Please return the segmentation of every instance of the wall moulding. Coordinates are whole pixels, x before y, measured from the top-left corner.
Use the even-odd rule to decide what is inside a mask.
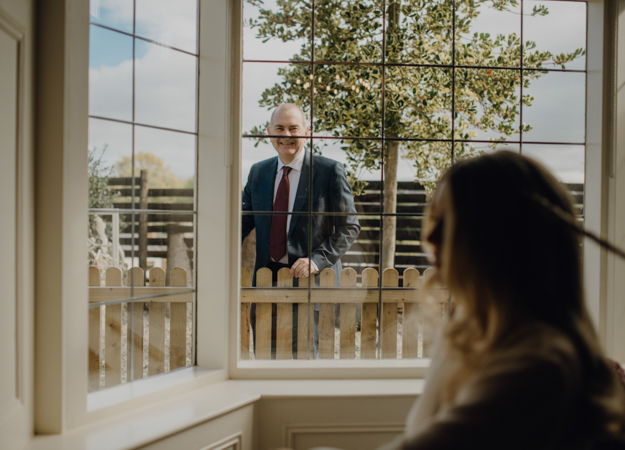
[[[405,427],[404,423],[361,423],[357,424],[349,423],[330,423],[324,424],[316,423],[311,424],[288,424],[283,427],[284,446],[295,450],[306,449],[311,446],[326,445],[339,446],[348,444],[352,447],[357,447],[361,443],[371,448],[389,441],[399,434],[403,432]]]

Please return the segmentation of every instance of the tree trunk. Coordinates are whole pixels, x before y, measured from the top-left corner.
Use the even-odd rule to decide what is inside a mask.
[[[168,225],[167,267],[166,274],[168,286],[170,275],[174,268],[179,267],[183,269],[187,272],[187,285],[191,286],[191,262],[188,255],[188,248],[184,240],[184,236],[183,227],[174,224]]]
[[[386,141],[384,149],[384,192],[383,199],[384,205],[383,212],[389,214],[395,214],[397,209],[397,177],[399,141]],[[392,215],[383,217],[383,237],[380,263],[382,270],[395,267],[396,235],[396,216]],[[385,137],[397,137],[401,118],[399,112],[390,110],[385,115]],[[399,17],[401,4],[399,0],[390,2],[388,8],[388,20],[389,20],[387,32],[392,33],[399,24]]]
[[[146,213],[141,213],[139,216],[139,267],[146,271],[147,271],[148,241],[148,222]],[[140,170],[139,208],[143,210],[148,209],[148,194],[149,190],[148,185],[148,169]]]
[[[395,214],[397,209],[397,179],[398,153],[399,141],[388,141],[385,143],[384,160],[384,193],[383,200],[384,204],[383,213]],[[395,263],[396,235],[396,216],[384,216],[383,221],[383,237],[381,257],[381,264],[382,270],[394,267]]]

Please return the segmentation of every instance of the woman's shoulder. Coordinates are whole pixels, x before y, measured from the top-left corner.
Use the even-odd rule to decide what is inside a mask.
[[[496,345],[491,354],[484,363],[483,372],[516,372],[543,370],[558,373],[569,387],[579,386],[582,375],[582,361],[574,342],[569,336],[552,326],[536,323],[522,328],[506,336],[501,342]]]

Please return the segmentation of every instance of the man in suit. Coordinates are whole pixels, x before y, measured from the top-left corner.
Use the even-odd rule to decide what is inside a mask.
[[[267,133],[271,136],[270,140],[277,152],[277,156],[252,165],[242,198],[242,236],[243,240],[255,227],[256,231],[256,258],[253,280],[255,286],[256,272],[265,266],[272,270],[275,284],[277,271],[288,266],[292,277],[300,278],[319,273],[326,268],[334,269],[338,280],[342,268],[340,259],[352,245],[360,230],[352,195],[343,166],[339,162],[317,155],[310,156],[310,150],[305,150],[306,137],[310,131],[303,112],[296,104],[282,104],[273,111]],[[297,337],[297,305],[294,305],[293,348],[295,352]],[[318,322],[318,304],[315,308],[314,354],[316,358],[318,337],[316,326]],[[252,305],[252,325],[255,325],[255,305]],[[312,212],[311,229],[309,233],[308,211]],[[355,215],[323,215],[323,213],[349,213]],[[251,212],[273,212],[279,214],[244,214]],[[312,176],[312,193],[308,192]],[[309,255],[309,234],[312,238]],[[309,204],[312,196],[312,209]]]

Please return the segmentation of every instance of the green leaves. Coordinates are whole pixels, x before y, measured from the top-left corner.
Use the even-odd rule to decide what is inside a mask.
[[[486,32],[469,32],[484,5],[500,11],[518,9],[518,0],[456,0],[455,36],[453,32],[453,0],[392,0],[386,2],[386,61],[392,65],[386,66],[384,95],[382,99],[382,67],[367,65],[317,65],[311,74],[309,64],[294,64],[278,71],[282,81],[265,89],[258,104],[270,109],[284,102],[295,102],[311,113],[310,99],[314,81],[312,113],[314,133],[343,137],[381,137],[382,101],[384,105],[384,135],[444,141],[436,142],[401,141],[400,154],[414,163],[416,179],[431,189],[439,176],[451,162],[451,146],[446,140],[451,139],[452,117],[451,98],[455,96],[454,119],[455,139],[472,140],[480,133],[498,134],[492,144],[531,128],[529,124],[518,125],[520,104],[531,106],[533,98],[528,95],[519,98],[520,86],[528,87],[532,80],[549,75],[545,70],[527,70],[521,80],[520,71],[521,58],[526,68],[541,69],[551,66],[565,69],[566,64],[584,55],[583,49],[556,55],[546,50],[538,50],[535,42],[527,41],[523,45],[517,33],[492,35]],[[382,63],[382,0],[318,0],[315,9],[315,62]],[[310,2],[277,0],[278,8],[266,9],[260,0],[245,0],[261,8],[259,16],[248,23],[262,39],[296,40],[306,39],[299,53],[290,59],[309,60],[312,12]],[[365,187],[358,175],[362,170],[379,168],[382,156],[380,146],[346,140],[343,147],[347,157],[347,171],[353,190],[357,193]],[[455,86],[451,69],[443,67],[402,67],[391,64],[449,65],[455,60],[456,65],[482,66],[486,69],[455,69]],[[454,152],[457,157],[466,157],[480,152],[468,143],[459,143]],[[531,16],[544,16],[549,13],[545,5],[535,5]],[[263,126],[252,130],[252,134],[262,134]],[[452,43],[455,38],[455,54],[452,59]]]
[[[88,150],[88,164],[89,186],[89,208],[113,208],[113,201],[120,196],[118,192],[114,191],[108,187],[108,182],[113,170],[113,166],[106,166],[103,161],[103,158],[108,146],[105,144],[100,151],[95,146]]]

